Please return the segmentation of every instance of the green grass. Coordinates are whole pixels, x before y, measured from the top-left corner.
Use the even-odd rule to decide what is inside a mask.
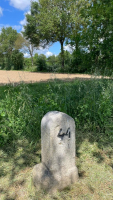
[[[11,199],[20,200],[26,200],[30,199],[34,200],[43,199],[57,199],[61,200],[66,199],[78,199],[95,199],[93,200],[100,199],[105,199],[112,200],[113,194],[113,142],[106,136],[101,133],[99,134],[95,134],[90,132],[86,133],[77,131],[76,134],[77,153],[76,162],[79,172],[79,181],[76,183],[60,192],[57,192],[53,197],[43,191],[36,191],[33,185],[32,180],[32,169],[35,164],[40,162],[40,151],[41,149],[40,144],[40,140],[35,146],[29,143],[28,139],[22,138],[21,140],[15,141],[12,146],[8,145],[0,150],[0,192],[1,200]]]
[[[70,199],[76,200],[83,199],[93,200],[102,199],[106,199],[113,200],[113,120],[113,87],[112,80],[94,80],[96,79],[84,81],[78,80],[71,82],[56,81],[52,82],[29,84],[22,84],[15,86],[1,86],[0,89],[0,162],[0,200],[41,200],[43,199],[48,200],[59,199],[57,200]],[[76,147],[77,151],[76,158],[76,162],[79,172],[79,181],[71,186],[51,196],[43,191],[36,191],[32,182],[32,170],[34,165],[40,162],[41,147],[40,142],[41,141],[40,134],[40,123],[44,114],[52,110],[58,110],[66,113],[73,117],[76,123]]]

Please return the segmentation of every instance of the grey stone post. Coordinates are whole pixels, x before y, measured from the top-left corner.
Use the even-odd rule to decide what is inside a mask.
[[[75,123],[73,119],[71,117],[64,113],[56,111],[51,111],[53,112],[49,112],[42,118],[41,125],[41,148],[42,163],[35,166],[34,165],[33,172],[33,180],[34,184],[37,188],[41,188],[45,189],[49,191],[60,190],[73,183],[77,181],[78,177],[78,172],[77,168],[75,164]]]

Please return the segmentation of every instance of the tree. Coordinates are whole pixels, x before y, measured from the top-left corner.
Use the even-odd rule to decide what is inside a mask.
[[[55,55],[51,55],[53,56],[49,56],[47,59],[47,69],[49,72],[53,72],[56,71],[59,65],[59,63],[58,63]]]
[[[61,65],[60,67],[61,56],[62,56],[60,52],[59,55],[56,56],[56,64],[58,69],[56,69],[60,72],[65,72],[70,72],[70,70],[72,59],[72,55],[69,51],[65,50],[64,51],[64,67],[63,71],[62,70]]]
[[[41,32],[39,32],[39,20],[38,16],[39,12],[39,6],[38,2],[31,1],[31,10],[30,8],[31,13],[30,14],[26,14],[26,17],[27,23],[24,27],[24,31],[22,33],[26,39],[31,40],[29,41],[37,47],[38,47],[41,42],[41,38],[42,38]],[[43,41],[44,43],[44,40]]]
[[[41,0],[40,3],[41,8],[40,11],[40,17],[42,18],[41,23],[41,30],[43,33],[45,39],[46,37],[47,42],[53,43],[58,41],[59,43],[60,41],[61,48],[61,52],[62,68],[64,68],[64,51],[63,46],[66,39],[69,35],[71,31],[71,9],[73,2],[69,0],[62,1],[58,0],[52,0],[44,1],[46,0]],[[44,16],[43,18],[41,17]]]
[[[101,62],[102,64],[100,65],[104,65],[107,70],[107,71],[112,70],[113,72],[113,1],[111,0],[105,1],[107,0],[101,0],[99,1],[100,5],[97,3],[97,4],[100,8],[101,12],[100,13],[100,19],[97,21],[99,21],[100,31],[99,46],[100,50]]]
[[[33,58],[34,62],[34,65],[37,65],[38,56],[38,52],[37,54],[36,52]]]
[[[31,14],[27,14],[26,16],[27,20],[27,24],[25,27],[25,35],[29,38],[30,38],[33,43],[37,45],[37,41],[41,43],[42,43],[43,46],[52,44],[53,43],[59,41],[61,45],[62,63],[62,67],[64,67],[64,54],[63,45],[67,36],[68,36],[71,28],[70,23],[70,11],[71,1],[67,0],[63,1],[57,0],[40,0],[38,4],[38,2],[32,2],[31,5]],[[39,38],[38,39],[38,40],[35,39]]]
[[[17,38],[18,34],[16,30],[12,29],[12,27],[5,27],[7,28],[2,28],[0,36],[0,50],[3,57],[3,63],[5,58],[7,59],[7,68],[10,69],[11,67],[11,57],[14,47],[15,42]]]
[[[31,59],[29,58],[24,57],[24,64],[25,68],[28,67],[26,68],[30,68],[32,64],[31,63]]]
[[[15,70],[19,70],[23,69],[23,67],[24,57],[22,52],[19,52],[19,50],[14,50],[12,54],[12,65],[13,65]]]
[[[26,39],[25,38],[22,34],[18,34],[17,40],[15,42],[15,49],[22,49],[20,50],[24,53],[28,53],[29,54],[31,58],[31,63],[33,67],[34,62],[33,61],[34,50],[36,49],[35,45],[31,43],[29,39],[28,40]]]
[[[37,67],[39,71],[46,71],[47,70],[46,57],[44,54],[40,54],[38,57],[37,63]]]
[[[40,41],[43,44],[49,45],[55,42],[60,42],[61,48],[61,50],[62,68],[64,68],[64,51],[63,46],[66,41],[67,40],[72,36],[72,32],[76,31],[76,25],[77,23],[82,24],[79,22],[83,21],[81,16],[81,12],[89,5],[89,1],[87,0],[63,0],[65,1],[57,0],[39,0],[39,3],[33,1],[31,4],[31,14],[27,14],[26,16],[27,20],[27,24],[25,27],[25,35],[35,44]]]
[[[90,57],[90,66],[91,64],[94,68],[95,71],[96,66],[101,72],[104,71],[107,67],[107,72],[112,71],[113,59],[113,27],[113,1],[111,0],[105,1],[107,0],[94,0],[91,5],[89,9],[89,13],[90,19],[86,32],[86,33],[84,36],[84,44],[86,47],[89,53],[88,53]]]

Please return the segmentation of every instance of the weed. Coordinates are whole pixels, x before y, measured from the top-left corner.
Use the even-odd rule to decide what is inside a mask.
[[[71,82],[64,82],[55,80],[54,82],[27,84],[22,84],[15,86],[1,86],[0,89],[1,93],[0,100],[0,196],[1,200],[11,199],[20,200],[18,199],[25,200],[31,199],[32,200],[42,199],[49,200],[56,199],[60,200],[64,199],[68,200],[69,199],[77,200],[82,199],[107,199],[112,200],[113,194],[113,148],[113,86],[112,81],[103,79],[99,80],[92,80],[82,81],[78,80]],[[33,166],[40,161],[41,146],[40,143],[40,125],[43,115],[52,110],[57,110],[68,114],[75,119],[76,125],[76,144],[77,154],[76,161],[80,177],[77,183],[62,191],[56,193],[53,197],[43,191],[36,191],[33,185],[31,175]]]
[[[21,84],[15,87],[13,86],[6,87],[4,96],[2,96],[0,104],[0,144],[3,145],[8,142],[12,141],[23,136],[23,135],[28,138],[32,137],[33,141],[36,141],[40,136],[40,127],[41,117],[49,111],[56,110],[64,112],[68,114],[74,118],[76,123],[77,129],[82,129],[92,131],[103,132],[113,135],[113,128],[112,124],[113,120],[113,83],[109,80],[101,80],[79,81],[75,81],[71,83],[67,82],[57,81],[53,82],[47,83],[39,83],[24,85],[26,84]]]

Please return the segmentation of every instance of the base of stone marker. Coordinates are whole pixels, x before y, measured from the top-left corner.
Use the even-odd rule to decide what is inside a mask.
[[[51,171],[42,163],[35,165],[33,169],[33,182],[35,186],[38,190],[41,189],[43,189],[49,192],[55,192],[57,190],[61,190],[70,185],[74,183],[78,180],[78,170],[76,166],[72,168],[67,171],[66,172],[64,168],[63,167],[60,171],[60,175],[58,170],[56,173],[55,171]]]

